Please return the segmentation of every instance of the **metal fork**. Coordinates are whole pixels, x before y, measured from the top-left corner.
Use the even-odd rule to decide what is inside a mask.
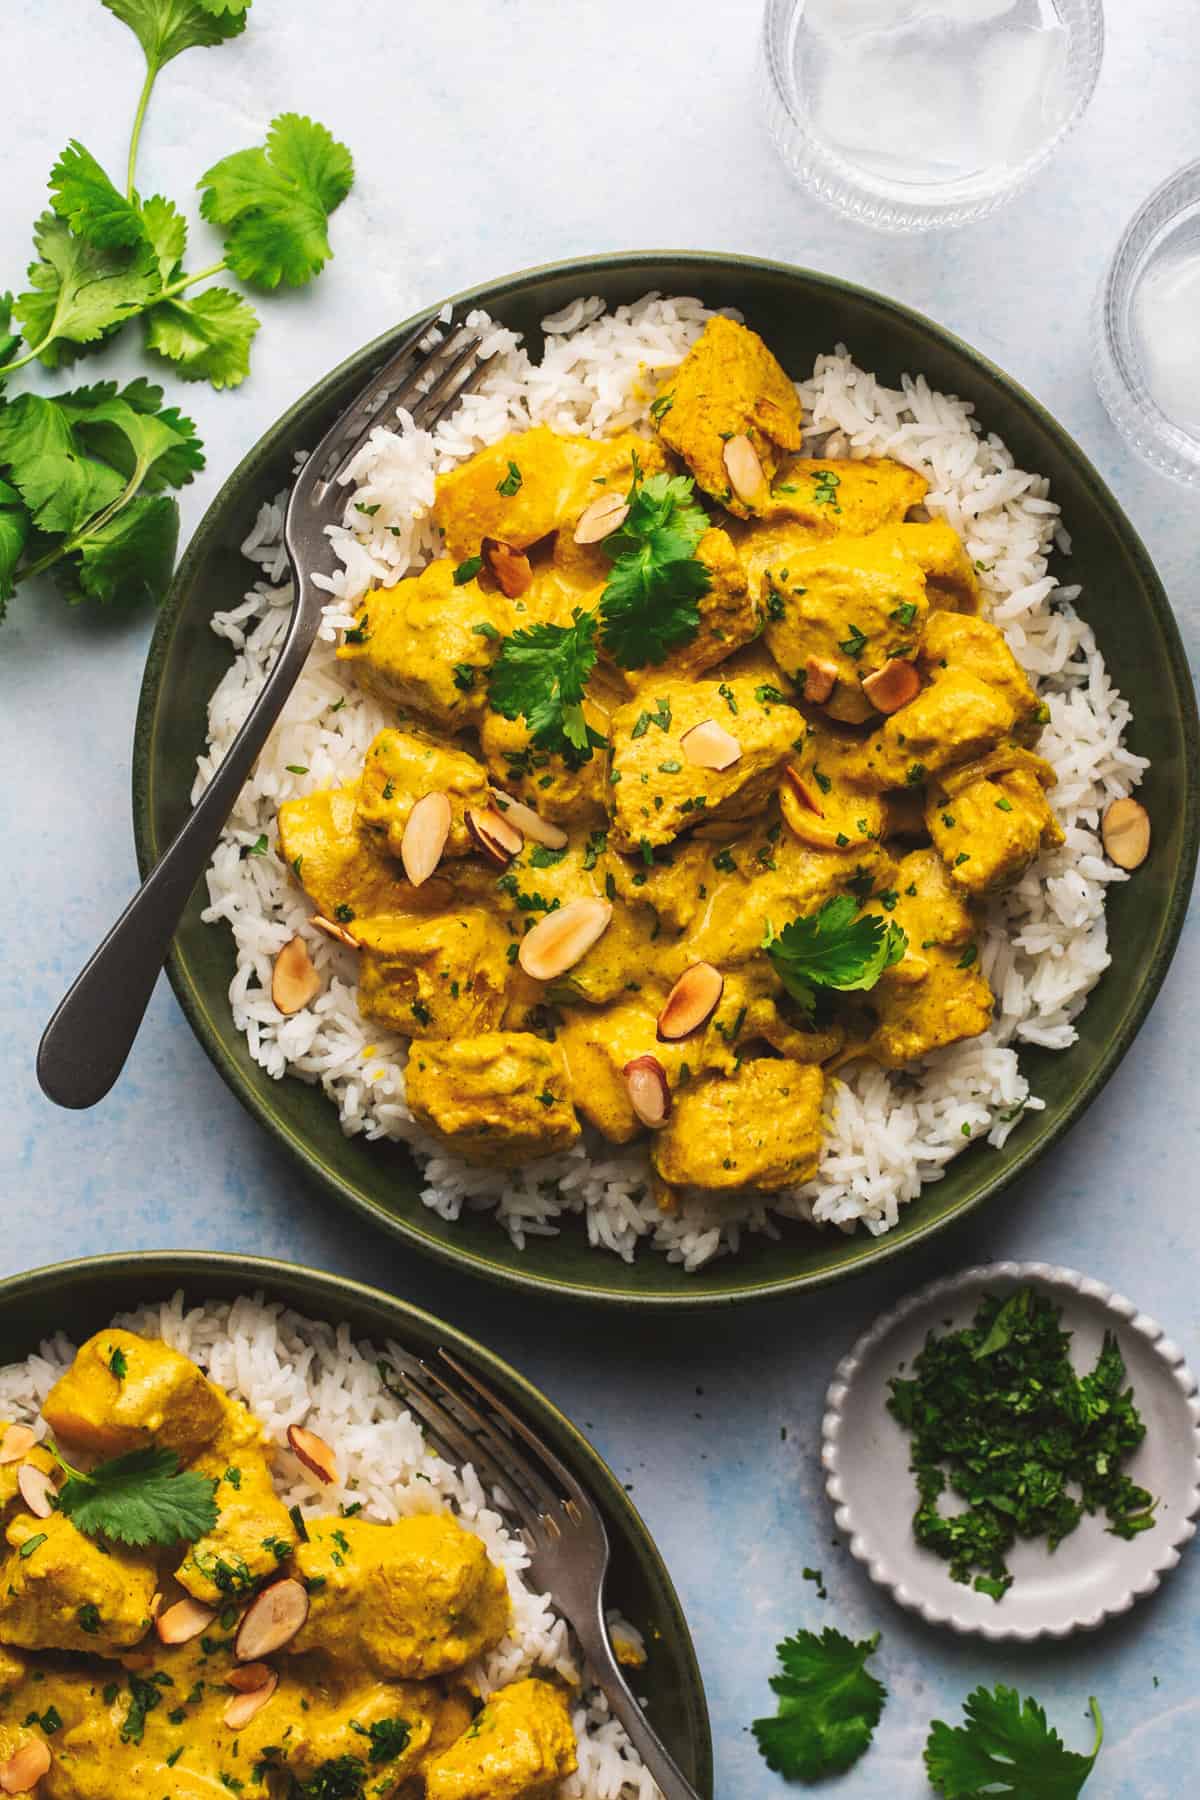
[[[561,1460],[506,1402],[444,1348],[435,1364],[392,1349],[388,1358],[404,1376],[406,1402],[452,1460],[470,1461],[486,1482],[501,1493],[505,1510],[515,1516],[530,1556],[529,1577],[536,1589],[549,1592],[557,1608],[571,1623],[597,1682],[666,1800],[700,1800],[700,1796],[675,1763],[628,1686],[612,1648],[605,1617],[603,1595],[610,1554],[607,1532],[598,1508]],[[527,1457],[514,1441],[519,1437],[533,1454]]]
[[[67,1108],[87,1108],[105,1097],[126,1061],[189,896],[206,869],[237,797],[308,657],[327,597],[312,581],[313,570],[332,572],[333,560],[325,527],[339,521],[346,499],[338,480],[377,424],[397,408],[405,406],[418,426],[431,430],[483,376],[482,333],[447,324],[439,342],[427,343],[438,329],[427,319],[371,378],[310,454],[292,488],[285,517],[284,542],[293,577],[293,608],[281,650],[252,709],[187,821],[68,991],[46,1027],[37,1057],[37,1077],[48,1098]]]

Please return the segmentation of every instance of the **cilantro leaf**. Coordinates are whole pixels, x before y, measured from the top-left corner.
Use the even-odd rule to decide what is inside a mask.
[[[102,249],[121,249],[139,244],[144,238],[143,220],[136,205],[119,192],[94,157],[78,140],[72,139],[51,171],[50,188],[54,210],[79,238]]]
[[[0,365],[7,364],[20,342],[20,335],[11,330],[13,306],[13,296],[9,291],[0,295]]]
[[[172,361],[177,375],[186,380],[208,380],[215,389],[236,387],[248,375],[250,345],[261,324],[256,312],[242,296],[225,287],[211,287],[190,298],[174,297],[151,307],[146,315],[146,347]]]
[[[871,990],[885,970],[901,960],[907,949],[908,938],[900,926],[869,914],[860,914],[856,900],[844,895],[827,900],[816,913],[797,917],[776,935],[768,921],[763,946],[788,992],[808,1011],[815,1005],[815,989],[826,988],[841,991]]]
[[[489,700],[493,709],[512,721],[524,715],[533,745],[562,754],[575,753],[587,760],[591,754],[591,737],[581,708],[586,682],[596,660],[595,614],[575,609],[570,628],[541,622],[507,635],[489,673]]]
[[[184,486],[192,480],[194,471],[204,468],[204,456],[192,422],[173,408],[159,411],[163,391],[144,382],[133,383],[125,393],[93,398],[95,390],[82,390],[83,405],[79,395],[69,394],[52,403],[75,427],[76,437],[121,473],[134,488],[156,493],[164,486]]]
[[[695,551],[710,522],[694,498],[694,482],[690,477],[661,474],[642,479],[636,471],[628,497],[629,513],[621,527],[602,542],[614,565],[600,602],[604,645],[620,667],[632,668],[661,663],[672,649],[692,640],[700,629],[698,602],[712,585],[709,567],[695,559]]]
[[[963,1703],[967,1724],[953,1729],[940,1720],[932,1722],[923,1757],[931,1784],[947,1800],[982,1800],[982,1796],[1012,1796],[1016,1800],[1076,1800],[1096,1762],[1103,1740],[1103,1720],[1095,1698],[1089,1702],[1096,1726],[1095,1742],[1090,1756],[1066,1750],[1057,1732],[1047,1724],[1043,1708],[1030,1696],[1022,1704],[1018,1691],[998,1684],[993,1693],[981,1686]]]
[[[7,471],[7,479],[24,501],[38,530],[47,533],[72,533],[89,517],[116,501],[125,484],[116,470],[81,453],[68,416],[54,400],[26,392],[0,409],[0,463]]]
[[[250,0],[101,0],[107,9],[134,32],[142,46],[152,75],[185,50],[194,47],[211,47],[239,34],[245,29]]]
[[[149,1448],[131,1452],[108,1461],[86,1474],[73,1469],[54,1451],[69,1477],[57,1496],[60,1510],[86,1536],[102,1536],[137,1548],[152,1544],[170,1546],[180,1541],[195,1542],[213,1529],[218,1517],[214,1481],[193,1472],[180,1472],[179,1458],[173,1451]]]
[[[879,1644],[879,1634],[856,1643],[830,1627],[819,1636],[809,1631],[798,1632],[776,1648],[784,1672],[771,1678],[770,1686],[780,1700],[775,1716],[754,1720],[752,1727],[759,1748],[770,1768],[790,1779],[813,1780],[848,1768],[867,1750],[887,1696],[887,1688],[865,1669],[865,1662]]]
[[[142,309],[153,296],[157,285],[153,254],[144,242],[128,250],[104,250],[74,235],[66,223],[50,210],[41,216],[33,232],[39,259],[29,266],[30,288],[19,296],[12,311],[31,350],[47,367],[56,367],[76,356],[80,347],[97,342]]]
[[[4,617],[5,611],[15,589],[15,572],[29,534],[30,516],[19,493],[6,482],[0,480],[0,622]]]
[[[144,601],[159,602],[171,581],[179,531],[178,503],[166,496],[138,495],[113,516],[76,535],[71,544],[72,561],[58,564],[61,584],[68,600],[74,604],[90,598],[104,604],[136,605]]]
[[[185,219],[172,202],[161,196],[154,195],[148,198],[141,206],[140,218],[143,234],[154,252],[161,285],[165,286],[179,276],[187,242],[187,225]]]
[[[354,176],[351,154],[321,124],[291,112],[273,120],[265,146],[233,153],[209,169],[198,184],[202,189],[201,212],[210,223],[228,227],[224,254],[229,268],[242,279],[272,289],[281,282],[300,286],[318,273],[332,254],[327,233],[328,216],[348,194]]]

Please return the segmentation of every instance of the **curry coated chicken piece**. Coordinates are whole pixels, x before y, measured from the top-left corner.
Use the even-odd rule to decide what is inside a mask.
[[[607,821],[605,801],[607,778],[604,758],[594,747],[586,758],[556,754],[533,746],[525,719],[510,721],[498,712],[489,711],[480,723],[480,747],[491,780],[507,793],[524,802],[551,824],[595,827]],[[584,706],[585,720],[602,745],[607,733],[608,715],[589,700]]]
[[[409,817],[418,800],[430,793],[444,793],[450,802],[451,824],[443,855],[462,858],[472,850],[472,840],[464,816],[467,809],[485,810],[492,804],[486,769],[476,758],[461,750],[406,731],[388,728],[380,731],[366,752],[358,791],[357,820],[364,829],[382,839],[392,857],[399,858]]]
[[[529,1678],[494,1691],[466,1733],[457,1742],[425,1766],[426,1800],[548,1800],[558,1783],[578,1769],[576,1742],[564,1694],[544,1680]]]
[[[755,509],[763,520],[793,520],[809,533],[823,537],[867,534],[884,525],[904,520],[910,509],[924,500],[929,482],[919,473],[895,461],[871,457],[858,459],[801,458],[782,464],[767,502]]]
[[[296,1531],[288,1511],[276,1493],[261,1426],[243,1405],[221,1394],[225,1418],[215,1441],[190,1463],[191,1470],[212,1480],[219,1515],[213,1529],[194,1543],[175,1570],[175,1579],[196,1601],[215,1607],[252,1591],[257,1584],[274,1573],[295,1547]]]
[[[365,830],[358,819],[359,781],[338,789],[317,791],[283,803],[278,812],[279,853],[320,914],[334,922],[405,910],[414,906],[414,892],[405,879],[400,865],[386,849],[385,834]]]
[[[44,1521],[22,1511],[11,1519],[4,1534],[10,1550],[0,1565],[0,1642],[24,1648],[115,1654],[140,1642],[151,1626],[151,1602],[157,1587],[157,1566],[151,1554],[119,1545],[101,1544],[81,1534],[64,1513],[53,1513]]]
[[[877,1021],[866,1045],[866,1053],[886,1068],[898,1068],[959,1040],[979,1035],[991,1022],[994,996],[979,968],[975,939],[978,927],[970,910],[950,881],[944,864],[933,848],[914,851],[899,861],[892,890],[868,904],[864,911],[901,926],[909,944],[904,958],[885,971],[869,997],[869,1009]]]
[[[173,1451],[185,1462],[214,1442],[225,1421],[225,1398],[206,1378],[194,1362],[164,1344],[113,1327],[92,1336],[80,1347],[71,1366],[51,1388],[42,1410],[52,1434],[71,1448],[105,1459],[150,1446]]]
[[[734,1075],[711,1074],[689,1082],[676,1091],[667,1124],[652,1137],[651,1156],[656,1174],[671,1186],[693,1186],[722,1193],[749,1186],[775,1191],[805,1182],[816,1173],[822,1133],[821,1114],[825,1077],[821,1066],[767,1058],[744,1060]]]
[[[507,952],[512,940],[497,909],[459,903],[452,911],[425,916],[385,915],[356,920],[352,928],[359,945],[359,1011],[403,1035],[414,1038],[444,1038],[496,1029],[504,1015],[511,968]]]
[[[1045,790],[1056,782],[1050,765],[1016,745],[976,762],[947,772],[941,781],[930,784],[925,816],[930,838],[944,860],[951,882],[972,898],[982,897],[1014,883],[1043,848],[1058,847],[1065,836],[1051,809]]]
[[[290,1655],[316,1653],[336,1666],[364,1669],[382,1678],[427,1679],[452,1671],[497,1644],[509,1626],[510,1607],[504,1574],[490,1559],[482,1541],[445,1514],[422,1514],[386,1526],[357,1518],[309,1520],[307,1540],[297,1547],[294,1567],[309,1591],[310,1605],[306,1622],[287,1648]]]
[[[983,619],[940,610],[929,617],[921,642],[918,666],[934,685],[953,674],[967,674],[986,684],[1004,699],[1012,709],[1014,734],[1023,741],[1033,741],[1045,719],[1045,712],[1029,681],[997,627]]]
[[[887,718],[881,728],[841,759],[845,779],[865,792],[882,792],[890,788],[917,787],[943,771],[977,759],[1010,740],[1017,719],[1013,706],[1001,691],[965,670],[949,669],[920,691],[912,702]]]
[[[886,527],[873,535],[891,537],[921,568],[925,576],[927,597],[931,610],[940,609],[970,614],[978,613],[981,602],[981,590],[974,566],[959,535],[944,519],[932,519],[924,522],[904,522]]]
[[[737,516],[751,517],[766,500],[783,452],[798,451],[801,443],[801,408],[795,386],[757,333],[721,315],[711,319],[676,371],[665,380],[652,411],[662,443],[685,461],[699,487]],[[750,503],[732,487],[726,459],[726,444],[738,437],[748,438],[764,476],[761,489]]]
[[[581,1132],[572,1102],[570,1081],[560,1047],[529,1032],[485,1032],[459,1041],[425,1039],[416,1044],[406,1069],[407,1099],[414,1118],[455,1154],[470,1162],[509,1167],[571,1147]]]
[[[714,669],[740,648],[756,640],[762,629],[764,615],[756,595],[752,592],[743,563],[727,532],[712,528],[701,537],[694,556],[709,572],[709,588],[696,604],[701,625],[694,639],[669,652],[663,663],[623,672],[628,687],[641,691],[667,677],[674,679],[692,678]]]

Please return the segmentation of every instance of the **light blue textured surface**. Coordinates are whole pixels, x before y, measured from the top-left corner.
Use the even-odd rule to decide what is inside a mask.
[[[1196,1789],[1199,1558],[1192,1554],[1158,1597],[1103,1635],[1040,1651],[997,1654],[916,1625],[882,1599],[833,1538],[816,1459],[822,1397],[832,1366],[878,1309],[931,1273],[1000,1255],[1064,1261],[1115,1284],[1160,1318],[1200,1365],[1196,994],[1200,951],[1194,924],[1136,1049],[1093,1111],[1034,1177],[927,1253],[827,1297],[660,1329],[527,1305],[440,1271],[358,1227],[309,1192],[223,1089],[162,983],[123,1083],[104,1106],[82,1117],[55,1112],[37,1093],[32,1056],[46,1015],[135,882],[129,821],[129,739],[150,618],[67,614],[50,592],[24,593],[0,635],[0,811],[7,862],[0,888],[0,1065],[3,1069],[4,1273],[78,1253],[175,1246],[263,1252],[354,1274],[438,1310],[513,1359],[586,1427],[634,1493],[670,1564],[696,1635],[713,1713],[720,1800],[783,1794],[757,1757],[747,1726],[766,1707],[775,1640],[801,1625],[884,1632],[879,1668],[892,1693],[874,1748],[837,1792],[927,1796],[919,1753],[930,1717],[951,1717],[976,1681],[1009,1680],[1041,1696],[1073,1745],[1087,1742],[1086,1696],[1101,1697],[1109,1741],[1087,1793],[1114,1800],[1173,1800]],[[756,0],[659,0],[632,10],[597,0],[468,0],[399,6],[392,0],[255,0],[253,30],[236,46],[183,56],[162,81],[144,138],[140,185],[181,199],[215,157],[259,139],[269,114],[290,107],[320,116],[355,149],[359,184],[334,222],[335,262],[313,291],[266,301],[252,379],[234,395],[188,391],[209,450],[209,469],[184,498],[185,531],[258,432],[328,366],[418,304],[507,269],[597,249],[660,246],[738,250],[809,263],[892,293],[957,330],[1029,386],[1085,445],[1143,533],[1171,593],[1193,657],[1198,636],[1193,580],[1198,503],[1137,465],[1109,428],[1087,376],[1087,315],[1095,284],[1125,221],[1149,189],[1195,152],[1200,12],[1190,0],[1114,0],[1107,60],[1090,114],[1035,189],[985,224],[948,238],[882,239],[831,217],[786,182],[751,108]],[[93,0],[7,0],[1,287],[18,283],[49,164],[71,134],[117,169],[141,69],[136,44]],[[822,1606],[800,1571],[823,1567],[831,1598]],[[204,228],[195,228],[194,267],[210,260]],[[139,367],[133,341],[104,364]]]

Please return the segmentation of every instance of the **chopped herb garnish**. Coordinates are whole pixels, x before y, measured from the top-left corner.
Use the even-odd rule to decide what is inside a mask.
[[[523,479],[521,471],[518,465],[510,459],[507,465],[507,474],[497,485],[496,491],[503,497],[513,497],[521,488],[523,484]]]
[[[839,643],[839,648],[848,656],[857,661],[861,656],[868,642],[868,636],[861,631],[857,626],[852,623],[848,627],[850,636]]]
[[[461,586],[466,584],[477,576],[482,567],[482,556],[477,554],[466,559],[456,566],[452,577],[454,585]]]

